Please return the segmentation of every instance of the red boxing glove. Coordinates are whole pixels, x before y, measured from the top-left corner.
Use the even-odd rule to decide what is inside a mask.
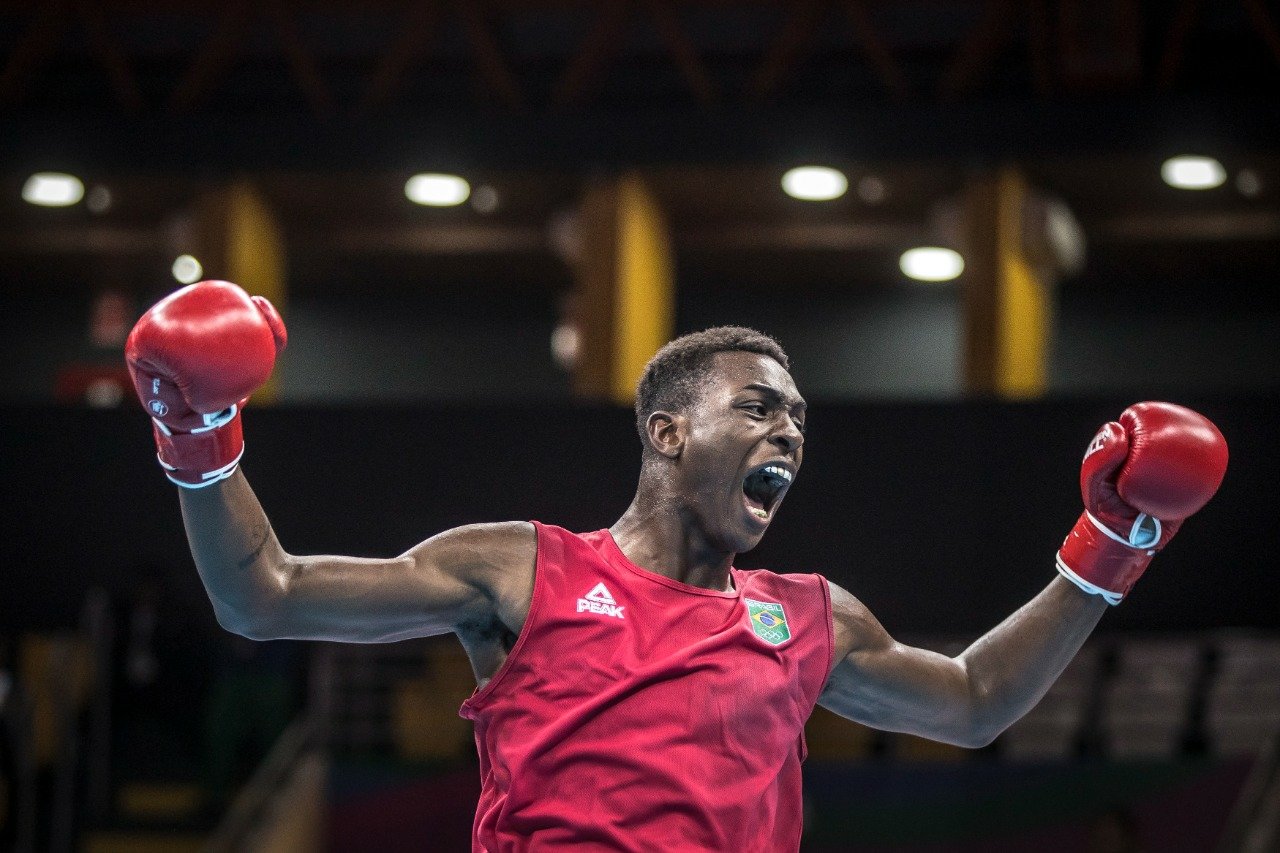
[[[1141,402],[1125,410],[1118,421],[1105,424],[1090,443],[1082,465],[1081,486],[1085,509],[1056,556],[1058,571],[1090,594],[1099,594],[1113,606],[1125,597],[1155,555],[1169,542],[1185,519],[1205,505],[1218,489],[1226,470],[1228,452],[1225,439],[1213,423],[1190,409],[1164,402]]]
[[[244,450],[240,410],[248,396],[269,379],[277,353],[285,347],[288,332],[274,307],[264,297],[250,296],[236,285],[221,281],[203,281],[176,291],[152,307],[137,321],[126,342],[126,361],[139,398],[152,417],[159,460],[170,480],[186,488],[201,488],[228,477],[233,473]]]

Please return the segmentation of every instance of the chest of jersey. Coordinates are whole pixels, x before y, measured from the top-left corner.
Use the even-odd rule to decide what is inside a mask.
[[[527,622],[499,673],[461,708],[475,722],[484,790],[477,818],[477,838],[537,838],[574,845],[609,827],[645,826],[652,849],[672,849],[677,839],[689,849],[754,849],[730,842],[739,831],[760,839],[799,831],[799,765],[803,757],[802,729],[830,668],[829,612],[821,579],[734,571],[731,593],[691,588],[627,563],[605,531],[579,535],[540,526],[537,573]]]
[[[584,703],[613,711],[628,705],[652,727],[663,724],[678,726],[685,734],[712,729],[726,745],[735,740],[756,741],[763,726],[795,730],[806,715],[800,662],[790,648],[796,644],[783,602],[704,596],[670,588],[644,579],[615,576],[608,579],[593,575],[577,588],[567,587],[539,602],[536,652],[530,648],[514,667],[529,694],[561,709]]]
[[[777,761],[780,753],[802,748],[798,739],[829,665],[828,621],[811,590],[767,572],[733,572],[734,591],[721,592],[690,587],[630,565],[604,531],[579,537],[542,535],[534,594],[526,625],[501,673],[462,709],[467,716],[504,716],[500,706],[512,702],[515,720],[506,720],[507,729],[528,727],[533,739],[589,742],[611,737],[617,750],[649,748],[660,744],[699,743],[705,751],[722,752],[740,762],[746,753],[759,754],[764,761]]]

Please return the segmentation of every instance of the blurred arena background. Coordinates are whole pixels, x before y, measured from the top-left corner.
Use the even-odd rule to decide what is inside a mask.
[[[11,0],[0,5],[0,457],[6,496],[0,606],[0,847],[22,851],[465,850],[478,783],[468,724],[455,714],[473,679],[452,638],[371,647],[242,641],[218,630],[187,551],[173,488],[156,469],[146,420],[128,388],[120,346],[137,315],[181,282],[226,277],[277,302],[292,332],[273,383],[249,408],[245,467],[288,550],[390,555],[453,523],[532,517],[582,530],[607,526],[627,506],[638,465],[628,392],[646,358],[669,336],[715,324],[745,323],[778,336],[813,407],[806,469],[772,533],[740,566],[826,573],[862,598],[897,637],[941,650],[958,649],[1024,601],[1053,575],[1052,554],[1078,513],[1077,461],[1094,428],[1137,399],[1171,399],[1208,413],[1232,443],[1224,489],[1101,628],[1044,703],[990,747],[970,753],[815,715],[808,730],[806,851],[1280,850],[1280,613],[1275,485],[1280,479],[1280,7],[1265,0],[1028,0],[595,0],[338,0],[202,3],[143,0]]]

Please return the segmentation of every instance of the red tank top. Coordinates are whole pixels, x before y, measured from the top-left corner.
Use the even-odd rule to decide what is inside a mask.
[[[463,704],[461,714],[474,722],[483,785],[473,831],[473,851],[770,851],[797,850],[801,833],[801,763],[805,756],[803,729],[830,672],[834,647],[829,589],[821,576],[731,570],[733,591],[721,593],[684,584],[631,564],[606,529],[581,535],[537,522],[537,558],[534,588],[526,623],[508,658],[492,680]]]

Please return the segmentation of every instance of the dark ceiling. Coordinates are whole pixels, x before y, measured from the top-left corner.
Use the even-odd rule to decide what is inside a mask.
[[[153,281],[181,248],[184,218],[201,190],[232,175],[251,174],[283,224],[290,255],[291,286],[301,290],[417,283],[426,267],[441,282],[562,288],[569,276],[555,252],[557,230],[592,176],[632,166],[644,169],[669,219],[683,267],[694,280],[818,285],[891,279],[897,250],[937,236],[937,214],[976,171],[1016,161],[1037,186],[1066,200],[1083,225],[1091,250],[1083,286],[1110,286],[1119,271],[1133,284],[1258,279],[1272,274],[1280,241],[1280,33],[1275,2],[1232,2],[803,0],[799,2],[533,2],[393,2],[389,0],[194,3],[141,0],[11,0],[0,6],[0,277],[11,288],[58,281],[95,285],[95,275]],[[39,169],[70,170],[112,194],[108,211],[32,209],[17,197],[26,174]],[[418,170],[456,171],[497,194],[495,211],[420,209],[404,200],[403,182]],[[777,188],[783,169],[810,160],[844,168],[854,190],[838,201],[814,205],[787,198]],[[1203,194],[1171,190],[1158,177],[1162,157],[1191,152],[1218,155],[1234,180]],[[884,198],[856,190],[867,177],[881,184]]]

